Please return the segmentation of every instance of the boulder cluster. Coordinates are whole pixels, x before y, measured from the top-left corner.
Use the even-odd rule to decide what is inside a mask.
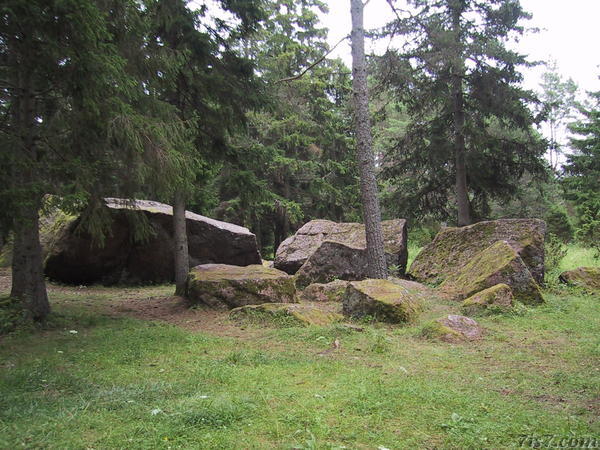
[[[283,323],[323,325],[344,320],[349,317],[393,323],[413,323],[428,305],[459,302],[465,315],[508,310],[517,302],[529,305],[542,304],[544,300],[540,287],[544,279],[544,252],[545,222],[537,219],[506,219],[482,222],[459,228],[445,228],[421,251],[407,271],[407,222],[403,219],[382,221],[387,266],[395,276],[386,280],[368,279],[365,226],[358,223],[337,223],[326,220],[314,220],[307,223],[280,245],[272,263],[262,262],[254,234],[246,228],[201,216],[187,211],[186,215],[190,262],[185,294],[190,303],[229,310],[233,320],[275,320]],[[65,283],[140,283],[173,281],[174,248],[171,207],[162,203],[140,200],[132,202],[119,199],[106,199],[106,211],[111,220],[107,240],[99,246],[91,236],[79,230],[80,217],[69,217],[53,221],[52,238],[45,241],[46,263],[45,269],[48,277]],[[474,320],[465,316],[450,315],[428,322],[423,328],[423,335],[451,342],[479,339],[483,332]],[[580,268],[561,275],[561,281],[593,290],[600,290],[600,269]],[[134,239],[139,222],[149,230],[148,237],[142,241]]]

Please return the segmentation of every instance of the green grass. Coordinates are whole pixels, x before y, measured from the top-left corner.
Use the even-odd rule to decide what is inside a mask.
[[[567,253],[560,263],[559,268],[560,271],[570,270],[581,266],[596,267],[600,267],[600,259],[594,257],[595,252],[594,249],[583,247],[577,244],[569,244],[567,247]]]
[[[517,448],[521,435],[554,435],[600,438],[600,298],[564,287],[546,293],[547,305],[535,308],[520,307],[516,312],[476,318],[488,330],[482,341],[457,346],[423,339],[422,328],[430,319],[458,309],[455,304],[430,304],[418,323],[403,327],[361,324],[365,331],[356,332],[342,326],[266,328],[245,325],[237,339],[190,331],[167,324],[111,316],[108,306],[116,300],[170,295],[171,285],[126,290],[114,288],[52,289],[54,316],[46,329],[23,331],[0,339],[0,448],[191,448],[222,449],[245,448],[318,449],[353,448]],[[323,355],[337,337],[341,348]],[[571,259],[580,266],[581,257]]]

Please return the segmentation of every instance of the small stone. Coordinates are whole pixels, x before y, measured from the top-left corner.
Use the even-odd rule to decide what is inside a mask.
[[[440,340],[444,342],[457,343],[480,339],[483,335],[483,330],[475,320],[464,316],[456,315],[449,315],[431,322],[424,326],[422,332],[423,336],[431,339]]]

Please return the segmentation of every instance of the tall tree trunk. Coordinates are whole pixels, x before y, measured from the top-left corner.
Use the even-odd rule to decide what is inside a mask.
[[[369,100],[367,82],[366,62],[364,48],[363,6],[362,0],[351,0],[352,32],[352,61],[354,102],[355,106],[355,125],[357,141],[357,155],[359,166],[362,206],[365,225],[369,274],[373,278],[387,278],[387,266],[385,257],[377,183],[375,173],[375,162],[372,147],[372,141],[369,114]]]
[[[186,206],[185,197],[181,192],[177,192],[174,197],[173,212],[173,228],[175,245],[174,254],[175,278],[176,288],[175,295],[184,295],[187,276],[189,272],[189,259],[186,220],[185,216]]]
[[[11,297],[19,300],[28,311],[34,320],[41,321],[45,319],[50,312],[50,305],[48,300],[43,270],[42,251],[39,236],[39,209],[41,205],[41,197],[33,200],[22,202],[18,207],[18,217],[15,221],[14,232]]]
[[[463,226],[471,224],[470,204],[468,196],[466,163],[465,158],[465,138],[464,131],[465,119],[463,85],[462,79],[464,75],[464,64],[461,47],[460,25],[461,7],[458,3],[449,2],[451,12],[455,44],[452,68],[452,85],[454,128],[455,168],[456,177],[455,184],[455,193],[457,201],[458,217],[458,226]]]
[[[34,137],[36,132],[35,111],[35,99],[33,93],[31,74],[26,68],[20,66],[12,83],[19,87],[17,96],[11,106],[11,120],[20,142],[17,154],[13,155],[13,163],[11,173],[11,182],[17,193],[13,199],[13,227],[14,235],[12,265],[11,297],[18,299],[34,320],[43,321],[50,312],[50,305],[48,300],[43,269],[42,252],[39,236],[39,212],[43,195],[40,187],[43,174],[37,173],[36,169],[39,163],[39,156]]]

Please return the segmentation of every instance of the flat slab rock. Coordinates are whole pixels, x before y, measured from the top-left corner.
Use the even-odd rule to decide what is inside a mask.
[[[338,223],[327,220],[313,220],[304,225],[292,236],[283,241],[277,250],[274,263],[275,267],[290,274],[295,274],[308,259],[321,245],[325,241],[340,243],[352,248],[366,250],[365,228],[363,224],[357,223]],[[401,274],[405,272],[407,259],[407,231],[406,220],[402,219],[381,221],[384,238],[384,244],[388,265],[398,265]]]
[[[223,264],[205,264],[193,268],[189,273],[186,282],[185,296],[189,299],[192,304],[204,304],[212,307],[223,308],[234,308],[247,305],[257,305],[267,303],[293,303],[297,302],[296,292],[293,278],[284,272],[258,264],[243,267]]]
[[[523,261],[511,245],[504,241],[499,241],[488,248],[477,254],[466,264],[456,271],[452,278],[448,278],[439,288],[439,291],[455,300],[463,300],[481,291],[501,283],[508,285],[511,289],[515,299],[525,304],[539,304],[545,302],[540,289]]]
[[[595,291],[600,291],[600,267],[580,267],[573,270],[563,272],[559,275],[559,279],[561,282]]]
[[[388,280],[368,279],[368,280],[349,282],[342,303],[344,315],[357,318],[368,316],[380,321],[392,323],[404,323],[414,321],[422,309],[421,301],[407,289]]]
[[[425,337],[436,340],[440,340],[444,342],[455,343],[478,340],[483,336],[484,331],[474,319],[460,315],[449,315],[435,320],[426,325],[423,329],[422,333]]]
[[[467,311],[480,311],[492,308],[496,308],[502,310],[509,310],[513,305],[513,293],[511,288],[506,284],[500,283],[483,290],[475,294],[468,298],[462,303],[462,307]]]
[[[437,284],[442,282],[451,277],[461,268],[472,260],[475,255],[489,247],[498,241],[506,241],[519,255],[538,284],[542,284],[544,280],[544,245],[546,226],[544,221],[537,219],[500,219],[500,220],[480,222],[469,226],[454,228],[446,228],[439,232],[433,241],[429,244],[417,255],[408,272],[411,277],[418,281]]]
[[[112,221],[104,246],[95,245],[90,235],[75,231],[81,219],[76,217],[66,226],[62,228],[59,236],[48,251],[44,273],[51,279],[66,283],[86,284],[99,283],[153,283],[174,281],[174,251],[172,207],[163,203],[146,200],[131,201],[108,197],[105,202]],[[186,221],[190,267],[207,263],[219,263],[235,265],[261,264],[261,260],[254,234],[246,228],[216,220],[186,211]],[[131,213],[144,216],[154,233],[146,242],[134,242],[134,229],[128,217]]]
[[[265,303],[267,304],[245,306],[233,309],[230,313],[230,318],[234,320],[243,320],[259,322],[266,321],[281,325],[285,325],[296,326],[294,325],[306,326],[310,325],[323,326],[329,325],[336,322],[340,322],[344,319],[343,315],[326,307],[322,304],[316,305],[312,304],[274,303]]]

